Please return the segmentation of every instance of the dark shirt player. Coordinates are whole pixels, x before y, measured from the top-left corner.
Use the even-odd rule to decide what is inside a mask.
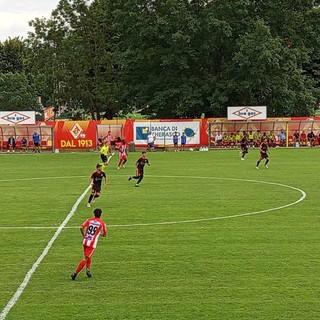
[[[259,148],[260,152],[260,157],[258,161],[257,162],[256,169],[259,169],[259,165],[261,161],[261,160],[265,159],[265,168],[269,168],[268,167],[267,165],[269,161],[268,150],[268,146],[267,139],[263,140],[265,141],[262,141]]]
[[[127,181],[131,181],[131,179],[138,179],[137,184],[136,182],[135,187],[139,187],[140,182],[143,180],[144,176],[144,168],[146,164],[149,166],[150,166],[149,160],[146,157],[146,153],[144,150],[142,153],[142,156],[137,159],[136,164],[136,175],[134,176],[130,176]]]

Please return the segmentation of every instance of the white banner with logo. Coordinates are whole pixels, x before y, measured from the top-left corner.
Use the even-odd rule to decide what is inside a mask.
[[[173,144],[173,135],[177,132],[179,144],[182,142],[180,138],[183,132],[185,133],[186,137],[186,144],[200,144],[200,121],[190,121],[168,122],[164,121],[155,122],[151,121],[147,122],[137,122],[137,120],[134,124],[134,140],[136,145],[142,144],[146,145],[148,136],[151,133],[155,138],[155,144],[158,145],[164,145],[164,146]]]
[[[228,107],[228,120],[266,120],[267,116],[267,107],[265,106],[240,106],[238,107]]]
[[[30,124],[28,125],[35,124],[36,122],[35,111],[8,111],[6,112],[0,112],[0,124],[5,124],[9,125],[16,124],[21,124],[25,125]]]

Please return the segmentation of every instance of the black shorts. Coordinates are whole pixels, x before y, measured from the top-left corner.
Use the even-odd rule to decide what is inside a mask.
[[[93,184],[92,187],[92,192],[100,193],[101,191],[101,184],[97,185],[99,184]]]
[[[100,155],[102,162],[107,162],[108,159],[106,155],[102,154]]]
[[[38,142],[34,142],[34,146],[37,147],[41,146],[40,145],[40,143]]]

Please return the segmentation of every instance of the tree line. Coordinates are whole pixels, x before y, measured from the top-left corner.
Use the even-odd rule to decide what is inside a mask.
[[[123,117],[131,113],[138,112],[150,118],[226,117],[228,106],[268,106],[268,116],[312,116],[320,102],[320,1],[310,0],[95,0],[61,0],[49,18],[36,18],[29,23],[32,29],[27,38],[10,38],[0,43],[0,110],[41,110],[40,99],[44,106],[54,106],[57,111],[61,106],[69,118],[82,118],[89,115],[93,119]]]

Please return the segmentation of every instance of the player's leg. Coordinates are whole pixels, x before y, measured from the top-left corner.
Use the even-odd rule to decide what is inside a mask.
[[[259,169],[259,165],[262,159],[261,156],[257,162],[256,167],[258,169]]]
[[[71,280],[75,280],[77,276],[82,270],[86,264],[87,263],[86,256],[86,251],[88,247],[84,246],[84,259],[80,261],[80,262],[77,267],[75,271],[71,276]]]
[[[134,176],[130,176],[128,179],[128,181],[131,181],[133,179],[139,179],[140,176],[138,168],[136,171],[136,175]]]
[[[92,203],[94,203],[96,199],[96,198],[100,197],[101,191],[96,191],[92,200]]]
[[[96,192],[94,188],[92,188],[91,193],[88,199],[87,206],[88,207],[92,206],[91,205],[91,203],[95,196]]]
[[[89,279],[90,278],[92,277],[91,270],[92,256],[94,252],[94,248],[90,247],[90,248],[87,247],[85,260],[86,262],[86,275]]]
[[[139,187],[140,184],[144,177],[144,173],[142,172],[141,172],[138,179],[137,184],[136,182],[135,187]]]

